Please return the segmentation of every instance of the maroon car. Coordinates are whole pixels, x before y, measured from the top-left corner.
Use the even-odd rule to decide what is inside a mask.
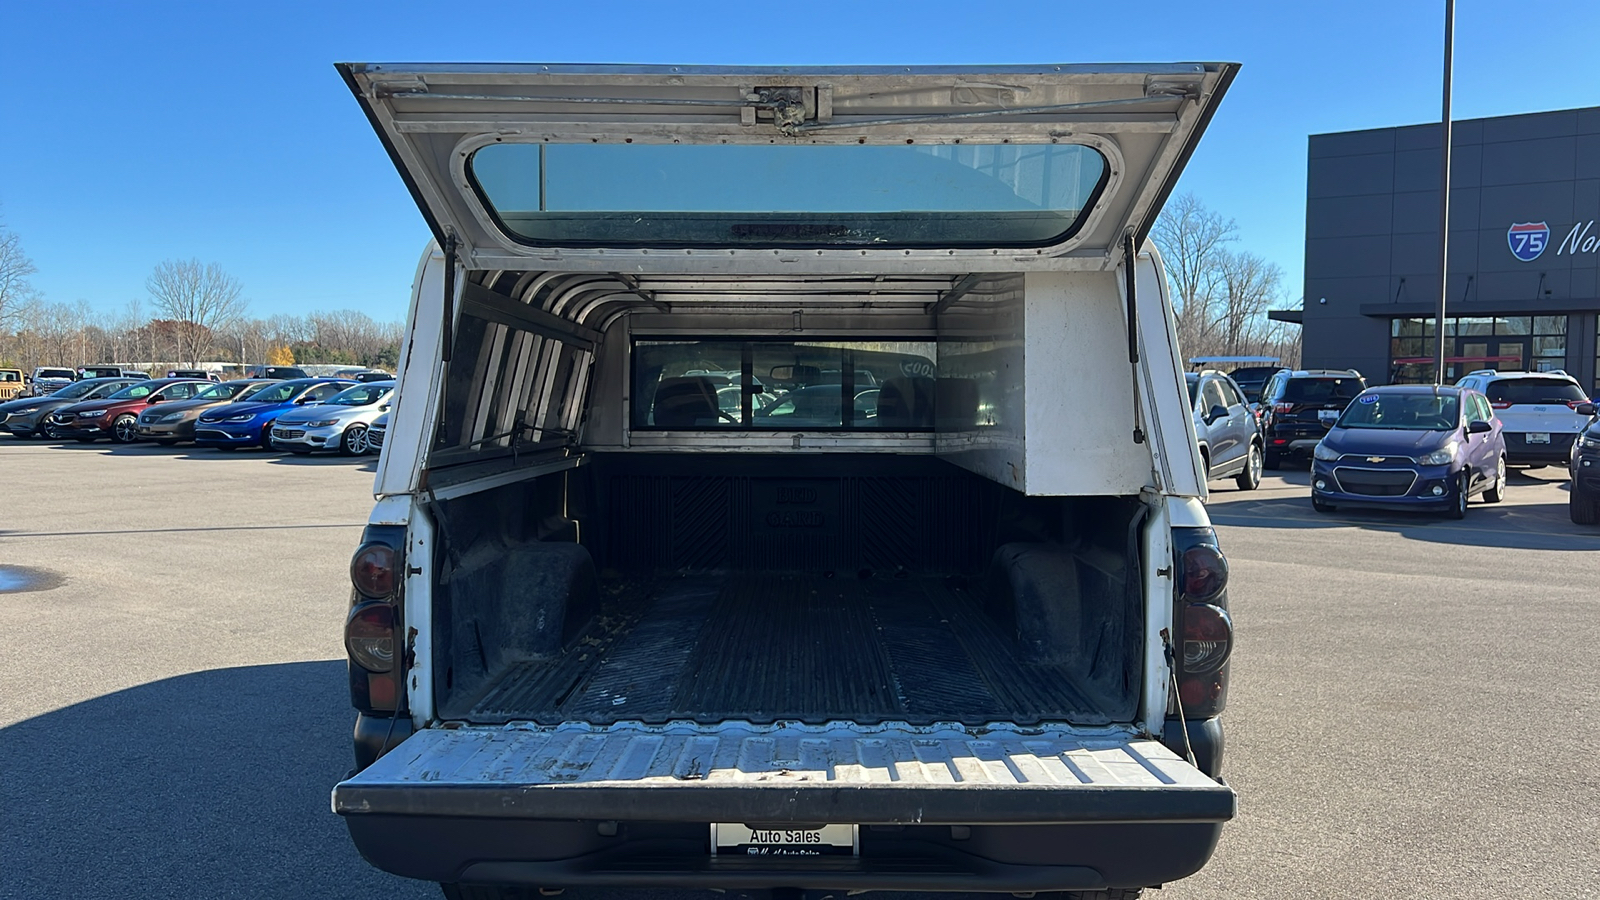
[[[138,414],[154,403],[191,399],[198,391],[210,386],[211,382],[190,378],[165,378],[138,382],[104,399],[66,406],[53,413],[50,420],[60,436],[88,443],[106,437],[117,443],[130,443],[138,438]]]

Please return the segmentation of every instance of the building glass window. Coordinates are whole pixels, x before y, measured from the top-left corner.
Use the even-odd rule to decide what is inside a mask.
[[[1445,324],[1446,366],[1445,383],[1451,384],[1469,372],[1482,369],[1506,371],[1548,371],[1565,368],[1568,319],[1564,316],[1498,316],[1448,318]],[[1432,383],[1434,375],[1434,335],[1433,319],[1392,319],[1390,383]]]

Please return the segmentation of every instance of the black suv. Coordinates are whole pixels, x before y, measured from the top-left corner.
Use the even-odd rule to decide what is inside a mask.
[[[1571,478],[1569,497],[1569,516],[1574,523],[1587,525],[1600,524],[1600,418],[1593,418],[1573,442],[1570,454],[1569,470]],[[1596,404],[1590,402],[1577,404],[1574,409],[1581,414],[1596,416]]]
[[[1285,457],[1308,456],[1329,430],[1347,405],[1366,388],[1366,381],[1355,369],[1335,370],[1293,370],[1283,369],[1272,376],[1263,389],[1260,407],[1261,430],[1265,440],[1265,468],[1276,469]]]

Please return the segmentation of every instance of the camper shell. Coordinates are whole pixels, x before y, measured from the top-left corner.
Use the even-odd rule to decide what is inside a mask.
[[[852,69],[343,64],[339,68],[435,233],[418,267],[369,526],[354,559],[347,631],[357,770],[333,788],[333,803],[365,858],[393,873],[441,882],[450,896],[591,885],[736,889],[1129,891],[1182,878],[1203,867],[1236,803],[1220,774],[1231,628],[1224,562],[1201,502],[1205,491],[1161,262],[1144,237],[1237,68],[1211,64]]]

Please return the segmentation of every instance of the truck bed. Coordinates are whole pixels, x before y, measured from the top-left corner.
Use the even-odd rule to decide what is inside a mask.
[[[1015,641],[984,611],[985,586],[980,579],[930,575],[883,578],[855,578],[757,572],[690,575],[609,583],[604,613],[559,654],[509,664],[471,704],[466,720],[475,724],[643,721],[827,722],[849,709],[852,722],[1063,723],[1095,725],[1110,721],[1074,684],[1073,671],[1065,666],[1028,664],[1018,659]]]

